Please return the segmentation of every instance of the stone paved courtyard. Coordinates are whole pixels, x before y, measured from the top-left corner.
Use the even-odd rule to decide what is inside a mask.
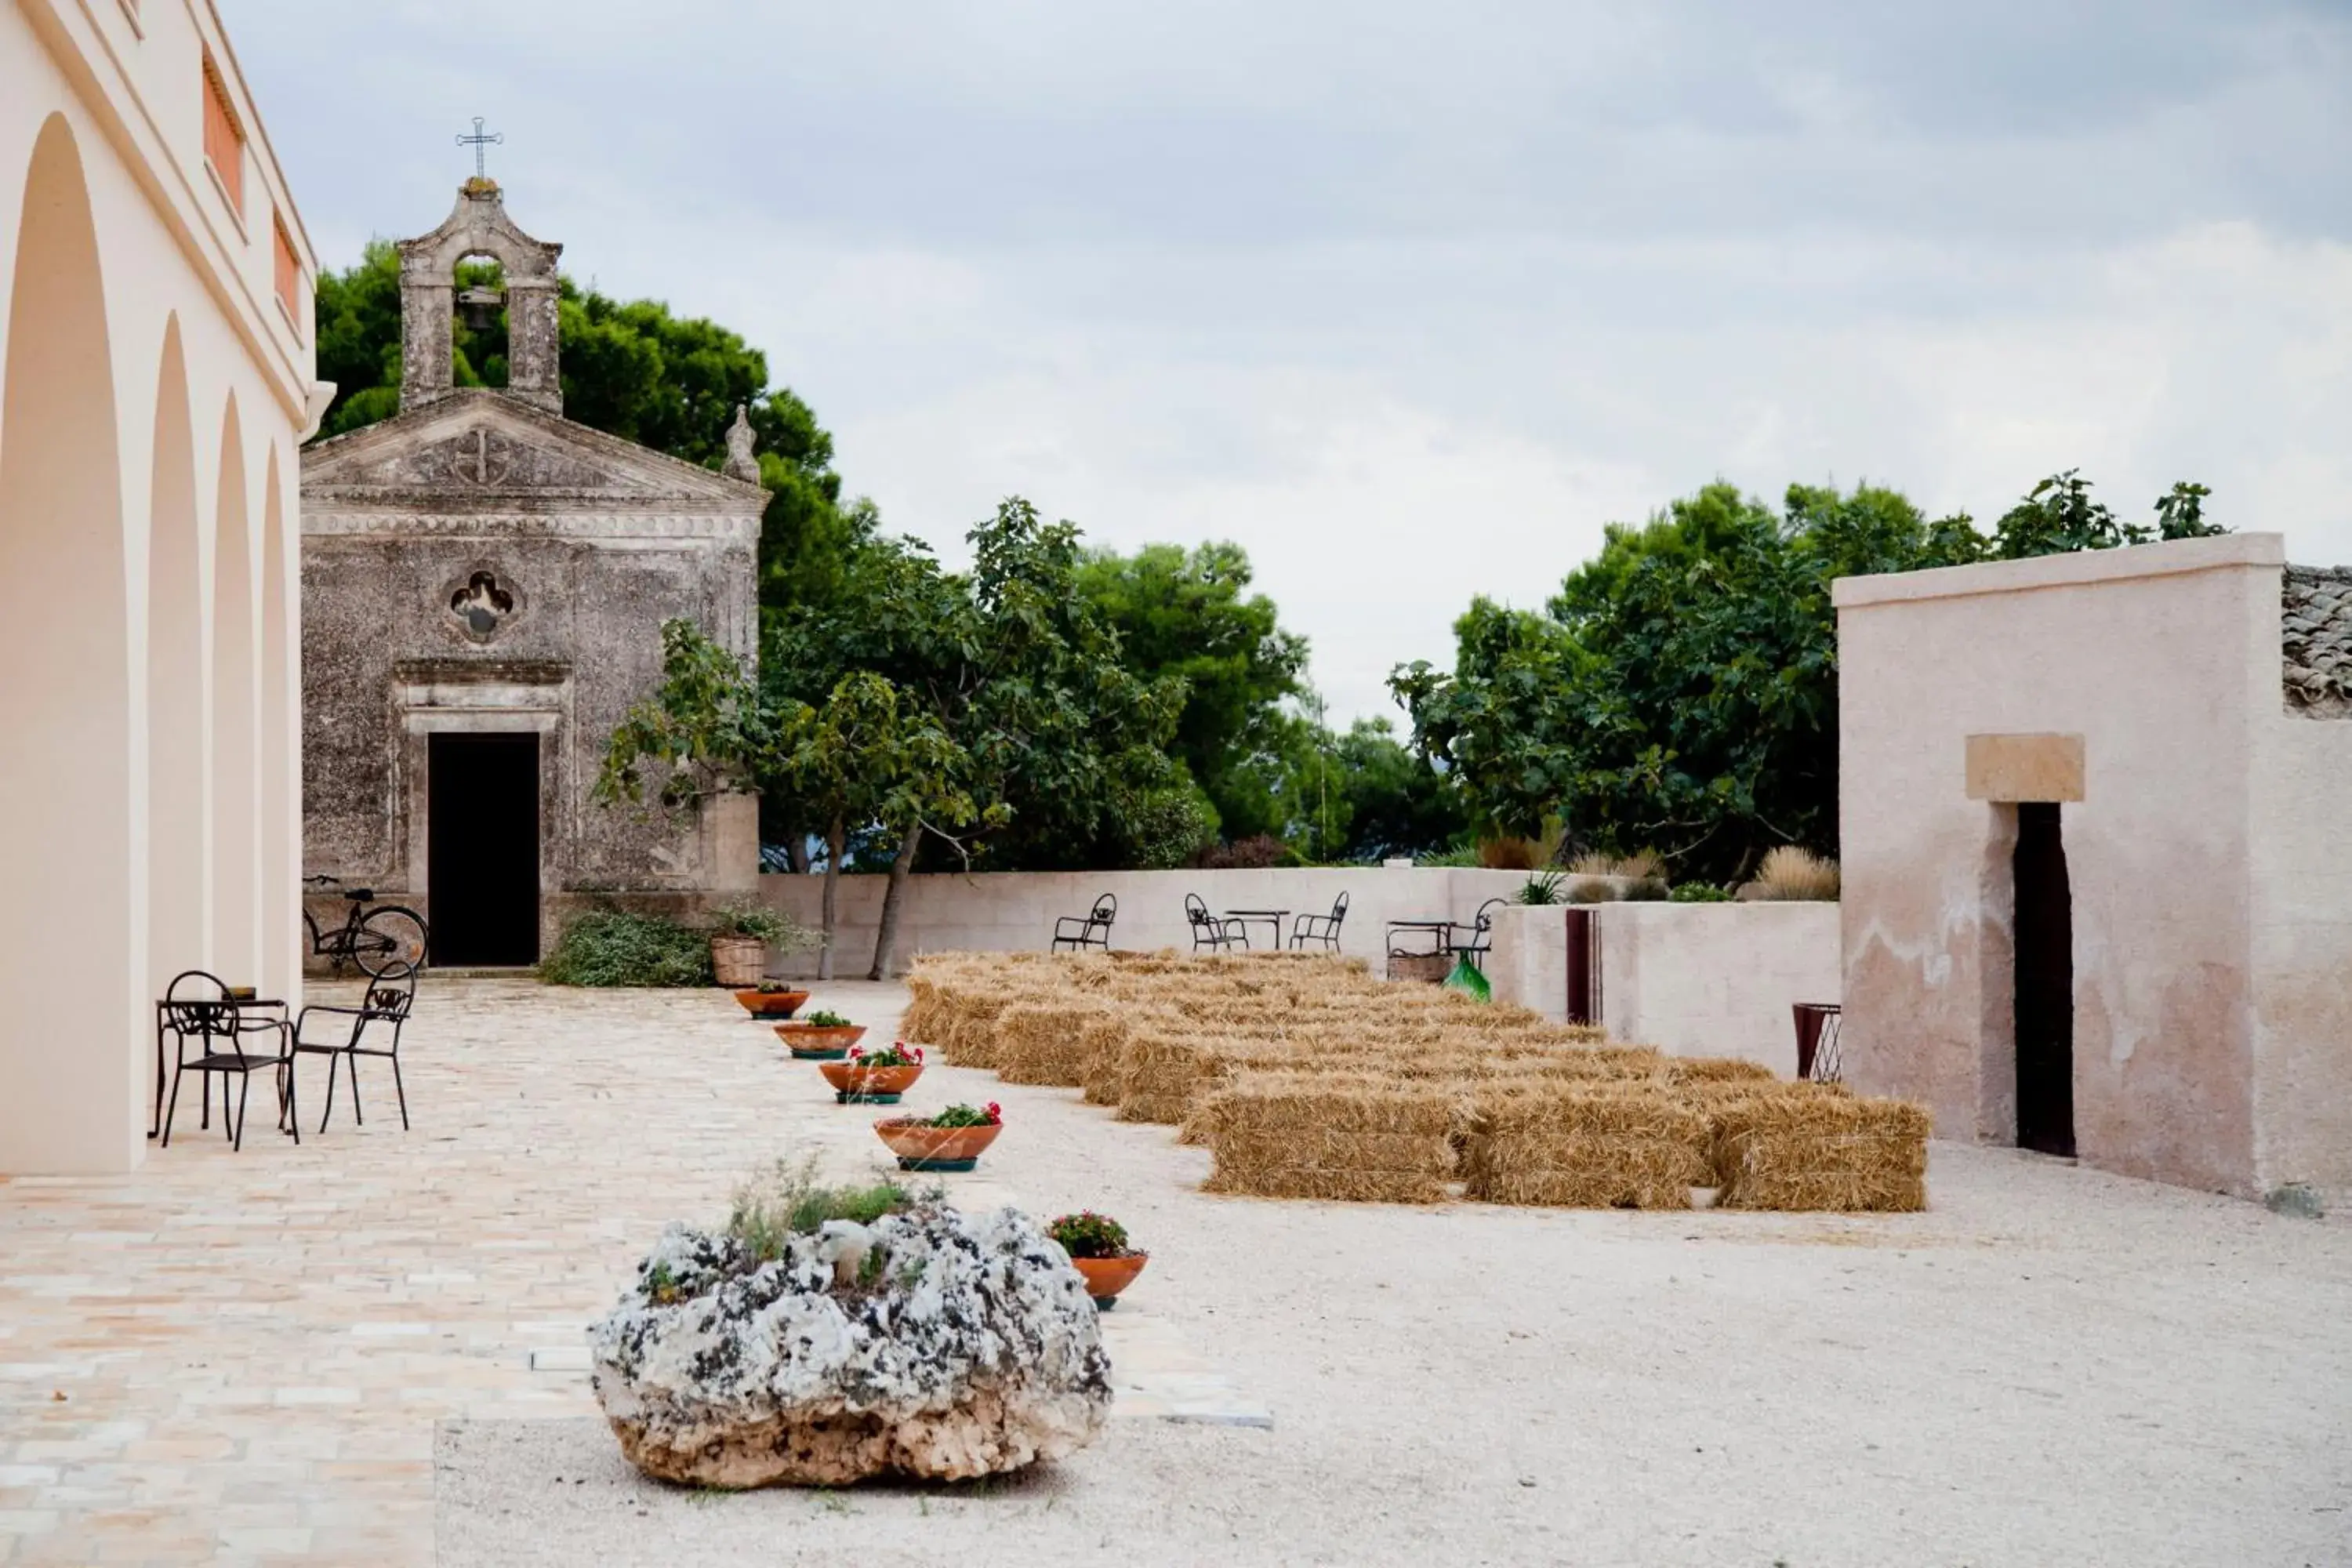
[[[719,993],[573,993],[510,981],[429,981],[405,1051],[415,1131],[402,1133],[384,1077],[365,1079],[370,1121],[290,1144],[257,1121],[240,1155],[182,1109],[179,1136],[131,1178],[0,1181],[0,1563],[459,1563],[940,1562],[947,1531],[962,1563],[1094,1563],[1107,1542],[1150,1542],[1164,1562],[1857,1563],[2317,1563],[2352,1561],[2352,1225],[2304,1221],[2010,1152],[1937,1145],[1929,1214],[1855,1217],[1409,1209],[1211,1199],[1194,1191],[1206,1157],[1055,1091],[934,1068],[911,1103],[999,1099],[1010,1126],[960,1201],[1113,1209],[1155,1253],[1152,1268],[1107,1325],[1126,1420],[1059,1472],[1005,1487],[709,1499],[643,1484],[618,1464],[585,1387],[579,1327],[604,1310],[662,1221],[716,1215],[746,1169],[806,1149],[845,1174],[876,1159],[866,1110],[844,1107]],[[818,998],[887,1032],[900,990],[844,984]]]

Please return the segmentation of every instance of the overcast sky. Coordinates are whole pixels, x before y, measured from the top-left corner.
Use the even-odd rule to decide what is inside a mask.
[[[2262,0],[1890,4],[1212,0],[885,0],[866,4],[217,0],[324,264],[438,223],[471,161],[452,141],[479,113],[508,138],[490,156],[516,219],[608,293],[657,297],[742,331],[835,433],[846,487],[959,563],[962,530],[1016,491],[1106,543],[1238,540],[1291,626],[1308,635],[1333,719],[1391,710],[1381,679],[1398,660],[1451,660],[1450,622],[1476,593],[1534,605],[1620,521],[1720,477],[1772,498],[1792,480],[1894,483],[1927,509],[1995,516],[2038,476],[2077,465],[2127,517],[2182,477],[2211,484],[2219,521],[2285,532],[2291,559],[2352,563],[2352,5]]]

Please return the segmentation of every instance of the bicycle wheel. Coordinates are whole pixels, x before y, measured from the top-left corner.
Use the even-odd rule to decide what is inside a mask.
[[[370,911],[361,921],[352,942],[352,955],[362,970],[373,978],[395,962],[423,969],[427,947],[427,931],[424,920],[413,911],[401,906],[381,906]]]
[[[306,907],[301,912],[310,952],[315,954],[323,952],[320,929],[315,918]]]

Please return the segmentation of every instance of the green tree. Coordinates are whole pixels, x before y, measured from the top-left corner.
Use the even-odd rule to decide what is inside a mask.
[[[1110,551],[1088,552],[1076,569],[1078,588],[1118,639],[1122,663],[1146,681],[1173,675],[1185,681],[1186,694],[1167,753],[1184,767],[1214,815],[1212,826],[1232,837],[1285,831],[1276,762],[1296,739],[1285,701],[1302,696],[1307,640],[1280,627],[1275,605],[1265,595],[1248,593],[1253,573],[1245,552],[1231,542],[1211,542],[1187,550],[1173,544],[1149,544],[1129,556]]]
[[[2040,483],[1985,537],[1964,514],[1932,521],[1891,489],[1790,486],[1779,513],[1724,483],[1708,486],[1636,528],[1612,524],[1599,556],[1571,574],[1540,616],[1477,600],[1456,625],[1456,666],[1447,673],[1423,662],[1397,669],[1390,684],[1414,719],[1416,743],[1457,783],[1472,813],[1487,830],[1537,836],[1548,816],[1566,823],[1570,846],[1664,852],[1679,872],[1721,882],[1744,879],[1770,847],[1788,842],[1833,855],[1837,830],[1836,627],[1828,586],[1837,577],[2219,532],[2201,519],[2205,488],[2185,482],[2158,502],[2155,527],[2118,523],[2071,470]]]

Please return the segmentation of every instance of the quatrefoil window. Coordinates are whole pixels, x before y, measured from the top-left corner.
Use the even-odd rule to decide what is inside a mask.
[[[484,640],[491,637],[516,608],[515,594],[492,572],[477,571],[451,596],[448,606],[471,636]]]

